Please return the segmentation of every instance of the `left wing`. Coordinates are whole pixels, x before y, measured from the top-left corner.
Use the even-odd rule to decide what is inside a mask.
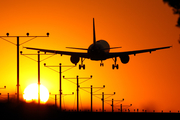
[[[68,55],[74,55],[79,57],[88,58],[89,58],[89,57],[88,53],[78,52],[73,52],[65,51],[53,50],[43,49],[37,48],[25,47],[23,47],[27,49],[38,50],[43,52],[56,53],[54,54]]]
[[[107,56],[109,58],[117,57],[121,55],[133,55],[131,54],[135,55],[141,53],[150,52],[151,53],[153,51],[164,49],[166,49],[171,47],[173,46],[165,46],[167,47],[162,47],[149,49],[139,50],[132,51],[120,52],[116,52],[108,53]]]

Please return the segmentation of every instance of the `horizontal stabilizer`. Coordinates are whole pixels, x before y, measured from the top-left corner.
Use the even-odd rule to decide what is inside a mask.
[[[103,50],[112,49],[123,48],[121,47],[113,47],[111,48],[106,48]]]
[[[72,47],[67,47],[65,48],[74,49],[85,50],[89,50],[85,48],[80,48]]]

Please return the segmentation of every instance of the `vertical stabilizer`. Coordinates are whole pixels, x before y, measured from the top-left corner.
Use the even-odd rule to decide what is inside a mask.
[[[96,42],[96,37],[95,32],[95,28],[94,17],[93,19],[93,44],[97,43]]]

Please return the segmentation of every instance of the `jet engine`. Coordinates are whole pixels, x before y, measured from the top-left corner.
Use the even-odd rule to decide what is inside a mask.
[[[71,62],[76,65],[79,61],[79,57],[75,56],[72,55],[70,58]]]
[[[128,63],[130,58],[129,59],[129,55],[125,55],[127,54],[119,56],[122,63],[124,64]]]

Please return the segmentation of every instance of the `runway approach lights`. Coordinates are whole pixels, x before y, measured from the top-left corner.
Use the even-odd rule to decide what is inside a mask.
[[[40,53],[40,52],[39,50],[37,54],[23,54],[22,50],[21,52],[20,50],[21,55],[22,55],[32,60],[37,62],[38,64],[38,104],[40,104],[40,62],[41,62],[55,55],[57,54],[43,54],[45,53],[41,54]],[[33,59],[33,58],[26,56],[29,55],[37,55],[38,59],[38,60]],[[40,55],[46,55],[50,55],[50,56],[45,58],[41,60],[40,59]]]
[[[118,103],[119,105],[119,103],[124,101],[124,97],[122,100],[113,100],[115,99],[109,100],[104,100],[107,101],[112,101],[112,105],[111,103],[112,108],[112,112],[114,112],[114,106],[115,108]]]
[[[105,88],[105,85],[102,86],[104,87],[93,87],[93,85],[89,86],[91,87],[81,87],[79,88],[81,89],[89,93],[90,93],[91,97],[91,113],[93,110],[93,97],[94,93],[100,91],[100,90]],[[89,89],[90,88],[90,92],[86,90],[83,89]],[[96,89],[94,92],[93,89]]]
[[[123,108],[121,107],[131,107],[132,105],[133,104],[125,105],[120,104],[120,109],[119,109],[121,112],[122,113]]]
[[[60,95],[58,94],[53,94],[49,93],[49,95],[55,95],[55,105],[57,108],[57,95]],[[60,94],[65,96],[68,95],[74,95],[74,92],[71,93],[73,94]],[[61,109],[62,111],[62,108]]]
[[[30,36],[29,33],[26,33],[26,36],[15,36],[17,35],[13,36],[10,36],[9,33],[6,33],[6,36],[0,36],[0,38],[12,44],[17,46],[17,86],[16,84],[17,88],[17,102],[19,102],[19,85],[20,87],[19,82],[19,46],[28,42],[38,37],[49,37],[49,33],[46,34],[46,36]],[[26,37],[30,37],[32,38],[20,44],[19,42],[19,38],[20,38],[24,37],[22,38]],[[12,42],[4,38],[6,38],[7,37],[13,37],[17,38],[17,43]]]
[[[6,86],[2,87],[4,88],[0,88],[1,89],[6,89]],[[1,92],[0,94],[1,96]]]
[[[93,94],[96,95],[102,95],[102,99],[101,97],[102,103],[102,112],[104,112],[104,105],[105,99],[106,99],[114,95],[115,95],[115,91],[113,94],[105,94],[104,93],[103,91],[102,94]],[[108,97],[105,98],[104,96],[106,95]]]
[[[59,73],[59,89],[60,101],[59,99],[60,105],[60,112],[62,109],[62,104],[61,106],[62,100],[62,96],[61,98],[62,92],[62,84],[61,86],[62,82],[61,83],[62,79],[61,81],[62,76],[62,73],[67,71],[77,66],[72,65],[74,66],[70,65],[62,65],[62,63],[58,63],[60,64],[58,66],[56,65],[51,65],[47,66],[45,62],[44,65],[44,66],[58,73]],[[62,72],[62,67],[69,67],[69,69],[67,69],[63,71]],[[54,69],[51,68],[55,68],[54,67],[59,67],[59,71],[58,71]]]
[[[1,89],[6,89],[6,86],[2,87],[4,88],[0,88]]]
[[[72,82],[72,83],[77,85],[77,112],[79,112],[79,92],[80,84],[83,83],[92,78],[92,74],[90,77],[81,77],[79,78],[78,74],[76,77],[77,78],[65,78],[65,76],[63,76],[63,78],[71,82]],[[68,79],[75,79],[78,81],[76,83]],[[79,79],[84,79],[85,79],[85,80],[79,83]]]

